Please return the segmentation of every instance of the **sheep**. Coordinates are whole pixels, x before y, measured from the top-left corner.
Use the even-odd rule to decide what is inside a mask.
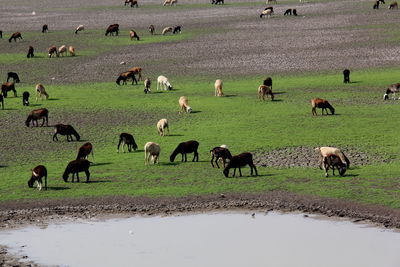
[[[61,45],[63,46],[59,47],[58,51],[59,55],[65,56],[64,55],[64,54],[67,55],[67,49],[66,45]]]
[[[160,88],[164,90],[173,90],[173,88],[169,81],[168,82],[168,78],[162,75],[160,75],[159,77],[158,75],[157,82],[157,90],[161,89]]]
[[[389,5],[388,9],[398,9],[398,3],[395,1],[394,1]]]
[[[262,18],[266,16],[267,18],[271,18],[269,17],[273,14],[273,10],[272,9],[268,9],[261,12],[263,13],[260,14],[260,18]]]
[[[25,91],[23,93],[23,98],[22,103],[23,101],[23,106],[29,106],[29,96],[30,96],[29,92]]]
[[[74,160],[69,162],[64,172],[62,177],[65,182],[68,182],[68,178],[70,173],[72,173],[72,182],[74,182],[75,174],[77,178],[77,182],[81,182],[79,180],[79,172],[85,172],[86,176],[86,183],[89,183],[90,173],[89,171],[90,163],[88,160],[82,159],[77,159],[79,160]]]
[[[148,165],[152,160],[153,162],[153,164],[159,163],[160,147],[160,145],[156,143],[152,142],[147,142],[144,147],[145,159],[145,165]]]
[[[192,108],[188,105],[188,100],[186,96],[181,96],[179,99],[179,103],[181,110],[180,108],[180,113],[183,112],[191,113],[192,112]]]
[[[137,33],[133,30],[130,30],[129,35],[130,33],[130,40],[133,40],[134,38],[139,41],[140,39],[140,38]]]
[[[343,164],[348,168],[350,167],[350,162],[349,160],[339,148],[333,147],[319,147],[315,148],[315,151],[319,153],[319,168],[322,169],[321,167],[324,160],[328,155],[334,155],[338,156]]]
[[[172,6],[177,4],[178,0],[165,0],[163,4],[163,6],[169,5]]]
[[[42,27],[42,33],[44,33],[48,32],[48,25],[46,24],[45,23]]]
[[[343,164],[339,157],[333,154],[329,154],[324,158],[323,162],[323,166],[325,173],[325,177],[328,177],[328,171],[330,167],[332,170],[332,174],[335,175],[335,168],[337,168],[341,177],[342,176],[346,173],[347,168],[346,164]]]
[[[0,103],[2,107],[2,110],[4,110],[4,98],[2,94],[0,94]]]
[[[265,97],[267,94],[267,98],[269,94],[271,97],[272,102],[274,99],[274,94],[272,92],[271,88],[269,86],[261,85],[260,85],[258,89],[258,95],[259,99],[263,99],[261,100],[265,101]]]
[[[284,12],[284,16],[288,15],[292,15],[292,9],[288,9]]]
[[[117,151],[119,154],[119,149],[122,142],[122,149],[125,154],[124,146],[127,145],[128,147],[128,152],[131,152],[133,147],[133,149],[135,152],[138,147],[135,141],[133,136],[131,134],[125,133],[121,133],[120,135],[119,142],[117,147]]]
[[[227,159],[231,160],[232,156],[229,150],[225,147],[219,146],[221,147],[215,147],[211,150],[210,150],[212,158],[211,159],[211,164],[214,169],[214,165],[213,163],[215,157],[215,162],[218,168],[219,168],[218,161],[221,157],[223,165],[224,169],[225,168],[225,164]]]
[[[111,24],[113,25],[109,25],[107,29],[106,28],[105,36],[108,36],[109,33],[111,37],[111,35],[113,36],[115,31],[116,35],[117,36],[118,36],[119,30],[119,24]]]
[[[20,83],[20,80],[18,74],[14,72],[8,72],[7,77],[7,81],[8,83],[11,78],[12,78],[15,83]]]
[[[129,78],[132,80],[132,86],[134,83],[138,84],[137,80],[134,73],[135,72],[129,71],[121,73],[120,74],[116,81],[117,84],[120,85],[120,81],[123,81],[122,85],[126,85]]]
[[[29,188],[33,188],[34,183],[36,180],[38,190],[41,191],[42,187],[42,179],[44,176],[45,186],[45,190],[47,190],[47,171],[46,167],[42,165],[39,165],[32,169],[32,173],[31,177],[28,181],[28,186]]]
[[[198,149],[199,143],[196,141],[194,140],[190,140],[192,141],[183,142],[179,144],[170,156],[170,162],[174,162],[175,159],[178,153],[182,155],[182,163],[183,161],[187,162],[187,153],[194,153],[193,162],[196,160],[198,163]]]
[[[29,114],[25,122],[25,124],[28,128],[30,125],[31,120],[32,122],[32,126],[34,126],[34,122],[36,122],[36,126],[38,127],[38,120],[41,119],[43,120],[41,126],[42,127],[43,127],[45,122],[46,122],[46,126],[48,126],[48,115],[49,111],[45,108],[39,108],[41,109],[32,110]]]
[[[249,152],[245,152],[238,155],[233,156],[230,160],[226,167],[224,169],[223,173],[225,177],[229,177],[229,170],[234,167],[234,171],[233,176],[234,177],[236,172],[236,168],[239,168],[239,173],[242,177],[241,168],[242,167],[249,165],[251,169],[251,175],[253,175],[253,169],[255,170],[255,174],[257,177],[258,173],[256,167],[253,162],[253,157],[251,153]]]
[[[215,5],[220,4],[224,4],[224,0],[212,0],[211,3],[212,4],[217,4]]]
[[[173,28],[171,27],[167,27],[163,29],[162,34],[163,35],[167,34],[168,33],[173,31]]]
[[[342,82],[346,83],[350,83],[350,70],[346,69],[343,71],[344,81]]]
[[[76,140],[76,141],[80,141],[80,136],[76,130],[70,125],[58,124],[57,123],[54,127],[54,130],[53,141],[58,141],[58,137],[57,136],[58,134],[67,136],[67,140],[68,142],[73,141],[73,137],[71,136],[75,136]]]
[[[75,56],[75,48],[73,46],[69,46],[68,50],[70,55],[71,56]]]
[[[11,40],[14,39],[15,43],[17,39],[23,39],[21,34],[20,32],[16,32],[12,34],[8,41],[11,43]]]
[[[146,78],[144,82],[144,88],[145,86],[144,91],[146,94],[152,91],[150,89],[151,85],[151,81],[150,78]]]
[[[142,73],[142,68],[140,67],[133,67],[127,70],[131,72],[132,72],[136,75],[137,73],[138,77],[138,80],[141,80],[142,78],[141,71]]]
[[[155,30],[155,26],[151,24],[148,29],[149,29],[150,34],[153,35],[154,35]]]
[[[329,109],[330,110],[332,115],[334,115],[335,111],[335,110],[330,104],[327,100],[322,99],[318,98],[316,98],[311,100],[312,110],[312,115],[318,116],[317,115],[316,108],[322,108],[322,116],[325,109],[326,114],[328,115],[327,109]]]
[[[56,54],[57,57],[59,57],[58,50],[57,52],[57,47],[53,45],[52,46],[48,48],[48,55],[50,59],[54,53],[55,54]]]
[[[182,30],[182,28],[179,24],[178,26],[175,26],[173,30],[173,34],[175,34],[179,33],[180,34]]]
[[[164,118],[165,119],[160,119],[157,124],[157,129],[160,136],[165,136],[166,134],[166,130],[168,130],[168,135],[169,133],[169,129],[168,120]]]
[[[36,84],[35,88],[36,96],[36,101],[38,100],[38,96],[40,98],[44,98],[43,97],[47,100],[49,97],[49,96],[44,87],[41,83],[37,83],[39,84]]]
[[[93,146],[90,142],[86,142],[88,143],[83,144],[78,150],[77,158],[75,159],[88,159],[89,154],[92,153],[92,157],[94,158]]]
[[[29,46],[27,56],[27,58],[31,58],[34,57],[34,48],[31,46]]]
[[[218,79],[215,82],[214,86],[215,88],[215,96],[223,96],[223,94],[222,90],[223,84],[222,80]]]
[[[14,97],[17,97],[17,93],[15,87],[15,83],[13,82],[6,82],[1,85],[1,94],[2,94],[4,98],[8,98],[7,97],[9,91],[13,91],[14,95]]]
[[[79,31],[83,31],[84,29],[84,25],[79,25],[76,29],[75,33],[76,35]]]

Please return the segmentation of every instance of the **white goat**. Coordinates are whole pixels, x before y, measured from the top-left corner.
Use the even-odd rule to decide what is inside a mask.
[[[319,152],[320,157],[319,160],[319,165],[321,169],[322,163],[323,163],[325,158],[330,155],[335,155],[339,157],[342,163],[348,167],[350,163],[346,156],[345,156],[341,150],[335,147],[317,147],[319,148],[315,148],[315,151]]]
[[[36,94],[36,102],[38,99],[38,97],[41,98],[44,96],[46,100],[47,98],[48,100],[49,96],[46,91],[43,85],[39,83],[40,84],[37,84],[35,88]]]
[[[163,35],[164,35],[169,32],[172,33],[173,29],[172,27],[167,27],[163,29],[162,34]]]
[[[83,31],[84,30],[84,26],[83,25],[79,25],[76,29],[75,33],[76,35],[79,31]]]
[[[214,87],[215,85],[215,96],[223,96],[223,94],[222,90],[223,84],[222,80],[218,79],[215,82]]]
[[[170,5],[170,6],[175,5],[176,5],[178,1],[176,0],[165,0],[163,4],[163,6]]]
[[[181,96],[179,99],[179,104],[181,108],[180,112],[184,111],[185,112],[190,113],[192,112],[192,108],[188,105],[188,100],[186,96]]]
[[[64,53],[66,56],[67,52],[67,48],[66,45],[61,45],[63,46],[59,47],[58,52],[60,55],[64,56]]]
[[[144,147],[145,157],[145,165],[148,165],[152,160],[153,162],[153,164],[159,163],[160,147],[157,143],[151,142],[147,142]]]
[[[267,16],[269,18],[273,13],[274,12],[270,9],[267,9],[261,12],[263,13],[260,14],[260,18]]]
[[[166,130],[168,130],[168,135],[169,133],[169,129],[168,120],[164,118],[164,119],[159,120],[157,124],[157,129],[159,133],[160,136],[165,136],[166,134]]]
[[[160,75],[157,79],[157,90],[161,89],[160,88],[164,90],[171,90],[173,89],[172,86],[166,77],[162,75]]]

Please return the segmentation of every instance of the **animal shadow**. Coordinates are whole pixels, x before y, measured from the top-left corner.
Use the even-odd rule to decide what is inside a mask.
[[[101,163],[91,163],[90,167],[91,165],[91,167],[96,166],[101,166],[113,164],[110,162],[103,162]]]
[[[193,114],[200,113],[203,111],[194,111],[190,112]]]
[[[232,94],[230,95],[224,95],[224,97],[236,97],[237,95]]]
[[[100,180],[92,181],[90,179],[88,183],[104,183],[113,182],[110,180]]]
[[[272,102],[283,102],[285,100],[279,99],[276,99],[272,100]]]
[[[181,164],[177,162],[168,162],[166,163],[161,163],[161,165],[168,166],[175,166]]]
[[[59,191],[62,190],[66,190],[70,189],[69,187],[57,186],[51,186],[46,188],[49,190]]]
[[[285,94],[287,92],[282,91],[284,92],[273,92],[274,96],[275,95]]]
[[[170,134],[165,136],[179,136],[177,137],[181,136],[185,136],[181,134]]]
[[[51,101],[55,101],[60,99],[58,98],[49,98],[46,100]]]
[[[41,104],[30,104],[30,106],[34,107],[43,105]]]

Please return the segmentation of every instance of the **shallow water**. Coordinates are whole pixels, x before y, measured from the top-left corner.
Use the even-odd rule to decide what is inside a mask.
[[[21,255],[27,255],[29,260],[48,265],[73,266],[203,266],[308,266],[333,266],[337,267],[350,266],[374,267],[381,266],[389,267],[400,266],[400,233],[350,222],[314,219],[310,217],[306,218],[301,214],[283,214],[271,212],[266,215],[262,213],[256,213],[254,217],[247,213],[230,213],[200,214],[165,217],[138,217],[115,219],[103,221],[90,221],[59,224],[52,224],[43,229],[36,227],[28,227],[21,229],[0,232],[0,244],[12,247],[11,252]]]

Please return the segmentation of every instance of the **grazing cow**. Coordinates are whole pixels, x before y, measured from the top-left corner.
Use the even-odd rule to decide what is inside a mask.
[[[1,94],[5,97],[3,98],[7,98],[8,93],[9,91],[13,91],[14,95],[14,97],[17,97],[17,93],[15,87],[15,83],[13,82],[6,82],[1,85]]]
[[[153,164],[159,163],[160,147],[160,145],[156,143],[152,142],[147,142],[144,147],[145,157],[145,165],[148,165],[152,160],[153,162]]]
[[[80,159],[69,162],[64,172],[62,177],[65,182],[68,182],[68,178],[70,173],[72,173],[72,182],[74,182],[75,174],[77,178],[77,182],[81,182],[79,180],[79,172],[85,172],[86,176],[86,183],[90,182],[89,181],[90,175],[89,168],[91,163],[87,160],[83,159]]]
[[[395,1],[393,2],[389,5],[388,9],[398,9],[398,3]]]
[[[125,133],[121,133],[120,135],[119,142],[117,148],[117,152],[119,152],[120,146],[122,142],[122,148],[123,152],[125,152],[124,147],[126,144],[128,148],[128,152],[131,152],[133,147],[133,149],[135,152],[138,147],[135,141],[133,136],[131,134]]]
[[[168,33],[173,31],[173,28],[171,27],[167,27],[163,29],[162,34],[163,35],[167,34]]]
[[[187,162],[187,153],[194,153],[193,162],[196,160],[198,163],[198,148],[199,144],[197,141],[193,140],[185,142],[183,142],[179,144],[170,156],[170,162],[174,162],[175,159],[178,153],[182,155],[182,163],[183,161]]]
[[[149,27],[149,31],[151,35],[154,35],[155,30],[155,26],[151,24]]]
[[[344,81],[344,83],[350,83],[350,70],[346,69],[343,71]]]
[[[137,80],[134,73],[132,71],[128,71],[120,74],[116,81],[117,84],[120,85],[120,82],[123,81],[122,85],[126,85],[128,79],[132,79],[132,86],[134,83],[138,84]]]
[[[288,15],[292,15],[292,9],[288,9],[284,12],[284,16]]]
[[[13,38],[16,43],[17,38],[18,39],[23,39],[21,34],[20,32],[16,32],[14,33],[13,33],[9,39],[9,41],[10,43]]]
[[[224,0],[211,0],[211,4],[216,4],[214,5],[220,4],[224,4]]]
[[[59,55],[63,55],[61,56],[67,55],[67,49],[66,45],[61,45],[63,46],[59,47],[58,51]]]
[[[34,57],[34,48],[31,46],[29,46],[27,56],[27,58],[31,58]]]
[[[266,96],[270,95],[271,97],[272,102],[274,99],[274,94],[272,92],[271,88],[269,86],[261,85],[260,85],[258,89],[258,95],[259,99],[263,99],[261,100],[265,101],[265,96]]]
[[[261,18],[265,17],[270,18],[273,13],[273,10],[271,9],[267,9],[261,12],[263,13],[260,14],[260,18]]]
[[[39,84],[37,84],[35,88],[36,94],[36,101],[38,100],[38,96],[40,98],[44,98],[43,97],[47,100],[49,97],[49,96],[46,91],[44,87],[40,82]]]
[[[325,173],[325,177],[328,177],[328,171],[331,167],[333,176],[335,175],[335,167],[339,172],[340,176],[344,176],[345,173],[347,169],[347,165],[343,163],[339,157],[334,154],[329,154],[324,158],[323,162],[323,166]]]
[[[90,142],[88,142],[84,144],[79,148],[77,158],[75,159],[88,159],[89,154],[92,153],[92,157],[94,158],[93,146],[92,145]]]
[[[57,57],[59,57],[58,50],[57,52],[57,47],[53,45],[49,48],[48,49],[48,55],[50,59],[54,53],[55,54],[56,54]]]
[[[253,162],[253,157],[251,153],[249,152],[245,152],[238,155],[233,156],[230,160],[226,167],[224,169],[223,173],[225,177],[229,177],[229,169],[234,168],[233,178],[235,176],[236,170],[238,167],[240,176],[242,176],[241,169],[241,167],[247,166],[248,164],[251,169],[251,175],[253,175],[253,169],[255,170],[255,174],[257,177],[258,173],[256,167]]]
[[[32,169],[32,173],[31,177],[28,181],[28,186],[29,188],[33,188],[34,183],[36,180],[38,190],[41,191],[42,187],[42,179],[44,176],[45,184],[45,190],[47,190],[47,171],[46,167],[42,165],[39,165]]]
[[[225,164],[227,159],[231,160],[232,156],[230,152],[227,148],[223,147],[219,146],[221,147],[215,147],[211,150],[210,151],[212,156],[211,160],[211,164],[214,169],[214,160],[215,158],[215,162],[218,168],[220,168],[218,164],[218,160],[221,158],[223,163],[223,167],[225,168]]]
[[[332,115],[334,115],[335,111],[335,110],[330,104],[327,100],[322,99],[318,98],[316,98],[311,100],[312,111],[312,115],[318,116],[317,115],[316,108],[321,108],[322,110],[322,116],[324,112],[324,109],[327,115],[328,115],[327,109],[329,109],[330,110]]]
[[[48,32],[48,25],[46,24],[45,23],[42,27],[42,33],[44,33]]]
[[[32,122],[32,126],[34,126],[35,121],[36,123],[36,127],[38,127],[38,120],[42,118],[42,122],[41,127],[43,127],[45,122],[46,122],[46,126],[48,126],[48,115],[49,111],[45,108],[39,108],[41,109],[37,109],[30,112],[26,120],[25,124],[28,128],[30,125],[31,120]]]
[[[71,56],[75,56],[75,48],[73,46],[69,46],[68,50],[70,55]]]
[[[177,26],[175,26],[173,30],[173,34],[175,34],[179,33],[180,34],[182,30],[181,28],[183,28],[179,25]]]
[[[130,40],[133,40],[134,38],[139,41],[140,39],[140,38],[136,32],[132,30],[131,29],[129,33],[130,35]]]
[[[73,141],[72,135],[73,136],[75,136],[77,142],[78,141],[80,140],[80,136],[76,131],[71,125],[57,124],[54,126],[54,130],[53,141],[58,141],[58,137],[57,136],[58,134],[62,135],[67,136],[67,140],[68,142]]]
[[[165,136],[166,134],[166,130],[168,130],[168,135],[169,133],[169,129],[168,120],[164,118],[164,119],[159,120],[157,124],[157,129],[160,136]]]
[[[14,72],[8,72],[7,77],[7,81],[8,83],[10,79],[14,79],[12,80],[16,83],[20,83],[20,80],[18,74]]]
[[[2,110],[4,110],[4,98],[2,94],[0,94],[0,103],[2,107]]]
[[[29,106],[29,99],[30,95],[29,92],[25,91],[23,93],[23,98],[22,103],[23,101],[23,106]]]
[[[146,95],[148,93],[151,92],[150,88],[151,86],[151,82],[150,78],[146,78],[144,82],[144,87],[145,85],[144,91]]]
[[[118,36],[119,30],[119,24],[111,24],[113,25],[109,25],[107,29],[106,28],[105,36],[108,36],[109,33],[111,37],[111,35],[113,36],[115,32],[117,37]]]
[[[75,33],[76,35],[79,31],[83,31],[84,30],[84,26],[83,25],[79,25],[76,29]]]
[[[142,80],[142,76],[141,74],[142,68],[138,67],[133,67],[127,70],[131,72],[132,72],[136,75],[138,75],[138,80]]]

